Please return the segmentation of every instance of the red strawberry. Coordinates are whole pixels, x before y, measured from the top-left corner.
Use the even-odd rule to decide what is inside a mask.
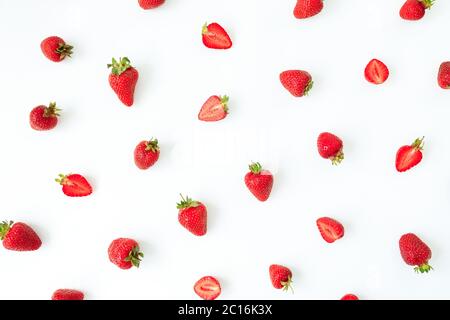
[[[92,188],[88,181],[82,176],[78,174],[71,174],[67,175],[59,174],[59,178],[54,179],[63,186],[62,190],[64,194],[70,197],[81,197],[90,195],[92,192]]]
[[[340,300],[359,300],[359,299],[356,295],[352,294],[347,294],[343,296]]]
[[[374,84],[380,84],[384,83],[387,79],[389,75],[389,71],[386,65],[382,62],[376,59],[372,59],[367,65],[365,69],[365,76],[366,80]]]
[[[202,40],[205,46],[209,48],[216,49],[228,49],[232,47],[232,42],[229,36],[225,30],[217,23],[213,23],[209,24],[205,23],[202,29]]]
[[[121,102],[127,106],[132,106],[134,101],[134,93],[137,81],[139,76],[138,72],[135,68],[130,65],[130,60],[125,57],[124,58],[120,58],[118,63],[113,57],[112,63],[107,65],[110,69],[112,66],[112,71],[109,77],[109,81],[110,85],[113,90],[117,95]]]
[[[210,122],[213,121],[218,121],[223,119],[227,116],[228,112],[228,106],[229,96],[224,96],[220,97],[215,95],[209,98],[203,105],[198,115],[198,120]]]
[[[269,197],[272,189],[273,183],[273,176],[268,170],[263,170],[261,165],[258,163],[253,163],[249,165],[249,171],[245,176],[245,183],[247,187],[250,191],[258,200],[262,201],[266,201]]]
[[[339,164],[344,158],[343,147],[343,143],[341,139],[335,135],[327,132],[324,132],[319,135],[317,142],[318,151],[321,157],[331,160],[333,165]]]
[[[423,156],[422,153],[424,143],[423,141],[424,137],[421,139],[417,138],[412,145],[407,145],[400,147],[397,153],[396,158],[396,167],[397,171],[402,172],[407,171],[421,162]]]
[[[53,129],[58,123],[58,119],[59,113],[62,109],[57,108],[55,102],[51,102],[48,107],[43,105],[38,106],[32,109],[30,113],[29,119],[31,127],[35,130],[41,131]]]
[[[138,268],[142,259],[145,255],[140,251],[139,244],[135,240],[127,238],[119,238],[112,241],[108,249],[108,253],[110,261],[117,266],[122,269],[129,269],[134,266]]]
[[[311,76],[308,72],[300,70],[289,70],[281,73],[280,76],[280,80],[282,84],[293,96],[297,97],[301,97],[308,94],[310,90],[311,90],[313,86],[313,82]]]
[[[138,0],[140,7],[146,10],[156,8],[164,4],[165,0]]]
[[[179,203],[177,203],[177,209],[179,209],[178,219],[180,224],[193,234],[197,236],[202,236],[206,234],[207,230],[207,211],[205,206],[199,201],[195,201],[188,197],[184,198],[181,194],[182,201]]]
[[[203,277],[195,283],[194,288],[195,293],[203,299],[206,300],[214,300],[220,295],[221,291],[221,287],[219,281],[215,278],[211,276],[207,276]]]
[[[51,299],[54,300],[84,300],[84,293],[80,291],[71,289],[57,289],[53,294]]]
[[[432,254],[431,249],[418,237],[414,233],[409,233],[401,236],[399,242],[400,252],[403,259],[408,265],[417,266],[413,269],[417,272],[423,273],[427,273],[433,269],[428,263],[431,258]]]
[[[298,19],[303,19],[311,17],[321,12],[323,8],[323,1],[321,0],[298,0],[296,5],[294,9],[294,16]]]
[[[403,5],[400,10],[400,17],[406,20],[420,20],[425,14],[425,9],[429,9],[433,4],[434,0],[407,0]]]
[[[450,89],[450,61],[446,61],[448,62],[443,62],[440,66],[438,74],[438,83],[441,88],[446,89]]]
[[[343,225],[339,222],[331,218],[327,217],[324,217],[317,219],[316,223],[321,235],[326,242],[331,243],[332,243],[341,238],[344,236],[344,229]]]
[[[19,222],[15,223],[12,221],[3,221],[0,225],[0,240],[3,240],[3,245],[6,249],[16,251],[33,251],[39,249],[42,243],[39,237],[33,229],[24,223]]]
[[[59,62],[63,60],[66,56],[70,57],[72,53],[73,46],[66,44],[64,40],[56,36],[52,36],[45,39],[41,42],[41,49],[44,55],[50,60],[55,62]]]
[[[155,164],[159,157],[160,151],[158,144],[158,140],[153,138],[148,141],[141,141],[136,147],[134,151],[134,159],[136,166],[140,169],[144,170],[149,168]]]
[[[288,288],[292,290],[291,283],[292,285],[292,273],[289,268],[279,265],[274,264],[269,267],[269,272],[271,281],[273,286],[277,289],[282,289],[287,292]]]

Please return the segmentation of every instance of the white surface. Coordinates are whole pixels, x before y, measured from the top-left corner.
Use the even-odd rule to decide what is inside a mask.
[[[202,275],[215,275],[222,283],[222,299],[338,299],[350,291],[365,299],[450,298],[450,237],[448,231],[450,220],[450,156],[449,147],[450,91],[439,89],[436,79],[439,63],[450,59],[450,1],[438,1],[421,22],[403,22],[397,12],[404,1],[327,1],[321,14],[306,21],[295,20],[292,13],[295,1],[251,0],[171,0],[155,11],[142,11],[136,1],[14,1],[0,0],[1,76],[1,102],[0,133],[2,137],[0,218],[28,222],[40,235],[44,244],[37,252],[21,253],[0,249],[1,299],[48,299],[55,289],[67,287],[84,290],[87,299],[198,299],[191,287]],[[140,74],[133,108],[123,107],[109,86],[107,64],[112,57],[128,56]],[[433,273],[418,276],[400,257],[397,240],[405,232],[415,232],[433,249]],[[181,192],[206,203],[209,215],[208,234],[198,239],[178,225],[176,204]],[[135,237],[146,254],[140,269],[122,271],[108,261],[107,245],[117,237]],[[258,202],[244,186],[243,179],[250,161],[259,161],[276,176],[271,198],[265,203]],[[28,113],[34,106],[55,100],[63,110],[57,129],[49,132],[35,132],[28,126]],[[293,68],[308,70],[316,83],[308,97],[295,99],[278,83],[279,72]],[[393,169],[396,149],[422,135],[426,136],[423,163],[402,175]],[[318,156],[315,140],[321,131],[332,131],[345,141],[345,160],[338,168]],[[92,183],[95,191],[91,197],[76,199],[65,197],[54,180],[58,173],[83,173]],[[200,123],[196,117],[203,102],[212,94],[230,94],[230,116],[218,123]],[[161,141],[161,158],[148,172],[136,169],[131,154],[138,141],[154,136]],[[228,31],[235,45],[229,51],[212,51],[202,45],[200,33],[204,21],[221,23]],[[38,47],[43,37],[59,35],[75,47],[73,58],[58,64],[46,60]],[[295,295],[272,289],[267,270],[271,263],[284,264],[293,270]],[[345,238],[331,245],[322,241],[314,221],[321,216],[333,216],[345,225]],[[375,86],[366,82],[362,73],[367,62],[375,57],[385,62],[392,73],[385,85]]]

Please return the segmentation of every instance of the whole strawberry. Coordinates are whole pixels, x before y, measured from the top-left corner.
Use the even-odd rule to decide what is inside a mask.
[[[197,236],[202,236],[206,234],[207,230],[207,211],[205,206],[199,201],[195,201],[188,197],[184,198],[181,194],[182,201],[177,204],[177,209],[179,209],[178,219],[180,224],[190,232]]]
[[[51,299],[54,300],[84,300],[84,293],[80,291],[71,289],[57,289],[53,294]]]
[[[165,0],[138,0],[138,2],[141,8],[146,9],[144,10],[152,9],[156,8],[164,4]]]
[[[207,48],[216,49],[228,49],[232,47],[232,42],[228,34],[222,26],[217,23],[213,23],[209,24],[209,26],[206,22],[202,28],[202,39],[203,43]]]
[[[343,147],[343,143],[341,139],[335,135],[327,132],[322,132],[319,136],[317,140],[317,145],[320,156],[326,159],[330,159],[333,165],[339,164],[344,158]]]
[[[294,9],[294,16],[298,19],[303,19],[311,17],[316,15],[322,11],[323,7],[323,1],[321,0],[297,0],[297,3]]]
[[[432,254],[431,249],[418,237],[414,233],[409,233],[401,236],[399,242],[400,252],[403,259],[408,265],[415,266],[414,271],[422,273],[427,273],[433,269],[428,263],[431,258]]]
[[[144,170],[149,168],[155,164],[159,157],[160,151],[158,144],[158,140],[153,138],[148,141],[141,141],[136,147],[134,151],[134,159],[136,166],[140,169]]]
[[[448,62],[443,62],[440,66],[438,74],[438,83],[441,88],[446,89],[450,89],[450,61],[446,61]]]
[[[109,68],[113,68],[109,76],[109,82],[111,87],[118,97],[123,104],[129,107],[133,105],[134,99],[134,93],[135,89],[139,76],[138,72],[135,68],[130,65],[130,60],[126,57],[118,59],[120,60],[118,61],[112,57],[112,63],[107,65]]]
[[[203,105],[198,115],[198,119],[202,121],[210,122],[222,120],[227,116],[228,112],[228,105],[229,97],[225,95],[226,96],[220,96],[214,95],[209,98]]]
[[[211,276],[205,276],[200,279],[195,283],[194,288],[195,293],[200,297],[205,300],[214,300],[220,295],[221,291],[221,287],[219,281],[215,278]]]
[[[421,139],[417,138],[412,145],[407,145],[400,147],[396,155],[396,168],[398,172],[403,172],[408,170],[420,163],[423,157],[422,152],[424,144],[423,140],[424,138],[423,136]]]
[[[352,294],[347,294],[343,296],[340,300],[359,300],[359,299],[356,295]]]
[[[51,61],[58,62],[62,61],[66,56],[71,57],[73,46],[66,44],[62,38],[56,36],[52,36],[44,39],[41,43],[41,49],[44,55]]]
[[[280,73],[280,80],[285,89],[286,89],[295,97],[301,97],[308,94],[311,89],[312,89],[313,85],[312,77],[308,72],[300,70],[288,70]]]
[[[401,17],[402,18],[406,20],[412,20],[410,21],[418,20],[422,19],[425,14],[425,9],[430,9],[434,2],[434,0],[407,0],[403,5],[401,8],[399,13]]]
[[[69,174],[67,175],[59,174],[59,177],[54,180],[62,185],[62,190],[64,194],[70,197],[82,197],[90,195],[92,192],[92,188],[88,181],[82,175],[78,174]]]
[[[269,273],[272,284],[274,288],[279,289],[283,289],[283,291],[287,291],[289,289],[293,290],[291,286],[292,282],[292,273],[289,268],[280,265],[274,264],[269,267]]]
[[[127,238],[120,238],[113,240],[108,249],[108,253],[110,261],[117,266],[122,269],[129,269],[134,266],[138,268],[142,259],[145,255],[140,251],[139,244],[135,240]]]
[[[328,243],[332,243],[341,238],[344,236],[344,228],[342,224],[336,220],[328,217],[322,217],[318,219],[317,219],[316,223],[320,233],[323,239]]]
[[[244,180],[247,187],[250,191],[258,200],[262,201],[266,201],[269,197],[272,189],[273,183],[273,175],[267,170],[263,170],[262,166],[257,162],[249,165],[249,172],[245,176]]]
[[[31,128],[35,130],[41,131],[50,130],[57,126],[59,113],[62,110],[57,107],[55,102],[51,102],[48,107],[44,105],[41,105],[34,108],[32,110],[30,113],[29,120]]]
[[[33,229],[24,223],[19,222],[15,223],[12,221],[3,221],[0,225],[0,238],[3,242],[3,245],[6,249],[16,251],[33,251],[39,249],[42,243],[39,237]]]

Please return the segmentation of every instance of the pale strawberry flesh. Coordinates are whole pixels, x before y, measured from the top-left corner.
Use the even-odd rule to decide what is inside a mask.
[[[205,300],[214,300],[219,296],[221,292],[221,288],[220,284],[217,279],[211,276],[206,276],[197,281],[194,286],[194,290],[198,296]]]

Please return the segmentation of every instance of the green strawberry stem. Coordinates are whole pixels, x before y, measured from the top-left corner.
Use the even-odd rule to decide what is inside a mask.
[[[50,102],[49,106],[45,108],[44,113],[44,117],[53,117],[60,116],[60,113],[58,113],[62,110],[58,108],[57,109],[56,102]]]
[[[430,9],[432,5],[433,5],[435,0],[419,0],[424,6],[426,9]]]
[[[14,222],[12,221],[2,221],[4,222],[0,223],[0,240],[3,240],[5,236],[6,236]]]
[[[426,262],[414,268],[415,272],[417,273],[421,272],[419,273],[427,273],[431,270],[433,270],[433,269],[429,264],[428,266],[428,262]]]
[[[55,181],[62,185],[64,185],[67,181],[67,175],[61,174],[60,175],[59,173],[58,178],[55,179]]]
[[[112,58],[112,63],[107,65],[108,69],[112,67],[112,74],[117,75],[119,75],[126,71],[128,69],[132,67],[130,64],[130,60],[126,57],[122,58],[119,58],[119,62],[114,58]]]
[[[57,49],[56,48],[56,53],[60,54],[60,60],[62,60],[66,57],[71,57],[73,46],[67,44],[61,43]]]
[[[417,138],[413,143],[411,146],[418,150],[423,150],[424,144],[424,136],[421,138]]]
[[[223,106],[223,109],[225,113],[228,113],[229,109],[228,108],[229,96],[225,95],[220,97],[222,106]]]
[[[294,291],[292,285],[292,279],[290,275],[287,280],[288,281],[282,281],[280,282],[283,287],[283,291],[288,291],[290,289],[294,294]]]
[[[313,88],[314,82],[311,80],[310,80],[307,85],[304,91],[304,95],[308,95],[309,91]]]
[[[144,150],[149,151],[155,152],[159,151],[158,140],[153,138],[152,138],[150,140],[146,142],[146,149]]]
[[[139,245],[138,247],[137,245],[133,247],[129,254],[124,260],[124,261],[131,262],[132,265],[138,268],[140,268],[139,267],[141,260],[144,256],[144,255],[140,250]]]
[[[181,202],[177,203],[177,209],[184,209],[192,207],[196,207],[200,204],[198,203],[200,202],[193,200],[187,196],[185,199],[181,193],[180,195],[182,199]]]
[[[208,28],[208,24],[206,21],[205,23],[202,27],[202,35],[207,34],[209,32]]]
[[[337,165],[341,163],[344,158],[344,154],[342,150],[342,148],[335,156],[331,158],[332,164],[333,165]]]
[[[254,162],[249,165],[249,169],[252,173],[256,174],[260,174],[262,170],[262,167],[259,162],[254,163]]]

